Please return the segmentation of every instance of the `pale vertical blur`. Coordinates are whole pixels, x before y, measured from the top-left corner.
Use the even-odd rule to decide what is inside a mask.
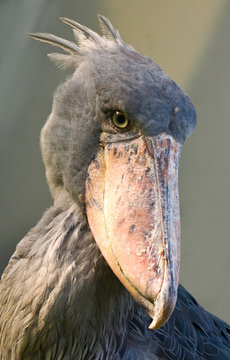
[[[0,268],[4,268],[16,244],[22,237],[39,219],[42,213],[51,203],[39,150],[39,136],[40,130],[51,108],[53,90],[67,76],[50,64],[45,54],[54,50],[51,46],[34,42],[24,36],[24,32],[44,31],[70,38],[72,35],[70,30],[58,20],[58,16],[67,16],[98,30],[96,14],[100,13],[108,17],[119,30],[124,40],[141,52],[153,58],[191,97],[198,113],[198,125],[194,134],[187,140],[183,150],[180,171],[180,189],[182,228],[182,252],[181,281],[206,308],[227,321],[230,321],[230,312],[229,308],[230,290],[229,282],[230,274],[229,204],[230,160],[229,140],[230,136],[229,106],[230,80],[229,72],[230,56],[230,28],[229,24],[230,4],[229,0],[141,0],[83,0],[0,0],[0,156],[1,174],[0,178],[1,200]]]

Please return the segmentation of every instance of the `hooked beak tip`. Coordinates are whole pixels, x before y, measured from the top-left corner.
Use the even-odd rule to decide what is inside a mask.
[[[157,329],[159,328],[166,323],[172,314],[174,310],[176,304],[177,296],[177,289],[172,287],[166,288],[163,287],[157,297],[153,305],[153,309],[152,309],[148,312],[150,317],[152,318],[152,321],[148,328],[151,330]]]

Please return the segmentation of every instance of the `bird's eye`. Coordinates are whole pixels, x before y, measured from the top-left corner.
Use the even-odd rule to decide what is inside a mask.
[[[112,120],[113,124],[114,125],[118,128],[120,129],[124,129],[128,127],[129,124],[129,120],[123,112],[117,110],[117,111],[114,112],[112,116]]]

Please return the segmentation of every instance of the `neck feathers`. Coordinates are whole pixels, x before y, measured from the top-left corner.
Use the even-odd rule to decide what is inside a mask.
[[[85,355],[107,350],[110,343],[115,340],[122,329],[124,335],[127,320],[134,308],[133,300],[114,275],[103,258],[93,238],[85,218],[79,208],[69,198],[61,196],[52,208],[48,210],[40,221],[26,236],[19,244],[8,266],[3,275],[0,290],[0,301],[3,305],[0,311],[0,323],[6,326],[1,330],[1,349],[4,349],[3,358],[27,359],[26,355],[30,356],[41,354],[52,353],[52,358],[76,354],[77,359],[89,358]],[[24,324],[23,328],[18,329],[19,324]]]

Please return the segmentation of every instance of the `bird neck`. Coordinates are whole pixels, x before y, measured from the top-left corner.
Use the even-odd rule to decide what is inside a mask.
[[[68,197],[62,195],[45,215],[37,226],[43,233],[38,242],[39,252],[42,257],[42,266],[46,266],[46,278],[42,280],[43,295],[41,296],[42,304],[39,304],[40,310],[38,317],[39,326],[45,336],[62,338],[67,347],[74,347],[79,355],[78,359],[83,358],[81,354],[83,344],[90,344],[84,350],[91,354],[101,346],[105,348],[118,337],[122,347],[121,330],[124,338],[126,333],[127,319],[132,317],[135,306],[134,300],[115,276],[101,254],[94,240],[86,219],[79,207]],[[43,247],[46,251],[41,254]],[[46,230],[44,234],[44,223]]]

